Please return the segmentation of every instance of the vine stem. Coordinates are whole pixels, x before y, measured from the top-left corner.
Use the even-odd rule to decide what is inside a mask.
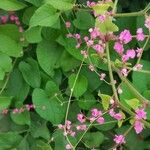
[[[128,17],[141,16],[145,15],[150,9],[150,3],[146,6],[148,7],[144,7],[146,8],[141,11],[128,13],[120,13],[114,14],[114,17]]]
[[[108,66],[109,73],[110,81],[114,95],[115,99],[117,103],[118,104],[119,104],[119,100],[116,88],[114,82],[113,73],[111,65],[111,62],[109,48],[109,43],[107,43],[106,46],[106,52],[107,56]]]
[[[68,118],[69,111],[71,100],[75,86],[80,73],[81,69],[83,65],[84,59],[83,59],[80,66],[74,81],[73,86],[71,89],[71,92],[69,98],[67,107],[66,111],[65,120],[65,133],[66,131],[66,122]],[[69,139],[68,138],[67,134],[66,136],[67,140],[72,147],[74,150],[74,148]]]
[[[120,103],[117,92],[114,82],[112,67],[112,65],[110,57],[109,46],[109,42],[108,44],[107,42],[106,47],[107,60],[108,66],[109,74],[111,82],[112,88],[116,103],[117,103],[120,108],[132,116],[135,116],[135,113],[133,112],[121,103]],[[136,89],[129,84],[128,84],[130,88],[130,90],[132,90],[134,94],[140,98],[141,98],[141,96],[136,90]],[[150,123],[144,120],[142,120],[143,123],[149,128],[150,128]],[[120,76],[122,80],[122,81],[126,81],[128,83],[125,77],[124,79],[122,76]],[[117,71],[118,75],[121,75],[118,73]],[[142,98],[144,98],[143,96]]]

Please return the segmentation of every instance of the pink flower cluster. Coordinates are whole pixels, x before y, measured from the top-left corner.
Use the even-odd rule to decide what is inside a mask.
[[[145,22],[145,26],[149,29],[150,29],[150,16],[146,18]]]
[[[125,139],[124,135],[115,135],[114,140],[116,144],[121,144],[125,143]]]
[[[7,16],[2,16],[0,17],[2,24],[5,24],[9,21],[16,24],[18,27],[18,29],[20,33],[24,32],[24,30],[22,26],[21,25],[21,21],[20,23],[19,17],[18,17],[14,14],[12,13]],[[24,41],[25,40],[23,36],[22,38],[21,36],[20,41]]]
[[[118,120],[118,121],[123,119],[123,117],[121,113],[116,113],[113,108],[109,110],[109,115],[115,119]]]
[[[77,119],[80,123],[84,123],[89,120],[91,123],[95,121],[100,124],[103,124],[105,121],[103,117],[102,116],[102,112],[96,108],[93,108],[91,111],[91,116],[90,117],[86,117],[82,114],[78,114],[77,117]]]
[[[58,127],[59,129],[63,129],[64,131],[64,136],[65,136],[69,135],[73,137],[77,134],[75,133],[77,132],[73,131],[73,127],[71,121],[67,120],[65,124],[66,125],[59,124]]]
[[[19,112],[19,114],[24,112],[25,111],[31,111],[35,109],[36,107],[40,107],[43,111],[44,110],[47,108],[44,106],[36,106],[32,104],[27,104],[19,108],[15,108],[10,110],[11,109],[7,109],[7,108],[2,110],[1,114],[6,115],[9,113],[7,112],[12,112],[14,114],[18,114]]]
[[[114,50],[122,57],[122,61],[125,62],[126,62],[130,59],[134,59],[136,57],[140,57],[140,53],[141,54],[143,50],[141,48],[137,48],[137,50],[131,49],[127,50],[125,54],[124,51],[124,44],[128,44],[132,39],[132,36],[129,30],[125,29],[125,30],[121,32],[117,39],[117,40],[114,45]],[[145,34],[144,36],[143,30],[142,28],[138,28],[137,31],[136,39],[139,41],[143,41],[145,38]]]
[[[147,118],[147,114],[142,107],[141,109],[139,109],[135,110],[136,114],[135,117],[134,128],[136,133],[138,134],[142,132],[144,127],[144,125],[141,120],[143,119],[144,120],[148,119]]]

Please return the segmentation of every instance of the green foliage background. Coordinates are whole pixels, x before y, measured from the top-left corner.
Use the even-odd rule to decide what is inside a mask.
[[[12,0],[12,4],[9,0],[0,0],[0,15],[8,15],[8,11],[14,10],[18,16],[25,31],[22,36],[18,31],[17,26],[9,22],[4,25],[0,24],[0,87],[1,91],[0,96],[0,110],[7,108],[10,110],[8,114],[4,116],[0,113],[0,150],[65,150],[66,141],[60,130],[57,130],[57,125],[64,122],[66,108],[71,88],[80,65],[83,58],[80,54],[79,50],[75,50],[75,40],[66,38],[67,31],[64,24],[63,19],[72,23],[71,32],[76,32],[82,35],[88,34],[88,29],[94,26],[94,17],[88,12],[84,12],[78,9],[71,10],[73,0],[47,0],[47,4],[43,5],[44,0]],[[98,103],[99,98],[97,94],[100,89],[101,93],[112,95],[111,87],[104,82],[100,81],[98,76],[94,73],[88,70],[89,61],[86,61],[83,66],[75,87],[69,113],[69,118],[72,122],[77,124],[76,116],[82,108],[83,112],[88,114],[90,109],[94,107],[102,108],[102,104]],[[98,149],[106,150],[113,146],[113,134],[118,133],[122,133],[129,127],[128,122],[122,127],[116,130],[117,124],[113,119],[106,115],[105,118],[108,123],[101,126],[95,126],[87,133],[78,147],[78,149],[90,149],[94,147]],[[127,136],[127,141],[123,149],[130,150],[150,150],[150,129],[145,129],[142,134],[136,135],[132,130]],[[149,74],[133,73],[128,77],[131,81],[144,96],[150,99],[150,79]],[[129,29],[134,35],[136,32],[136,27],[144,27],[144,17],[132,17],[128,18],[118,18],[115,22],[118,26],[120,31],[124,29]],[[130,12],[142,10],[148,4],[149,0],[119,0],[118,12]],[[142,63],[146,70],[150,70],[150,42],[144,52]],[[27,104],[34,104],[36,109],[29,112],[25,111],[19,114],[13,114],[12,111],[15,108],[21,108]],[[95,58],[91,57],[99,72],[104,72],[108,75],[107,67],[100,62]],[[123,94],[121,100],[134,98],[126,87],[123,87]],[[127,46],[131,48],[144,45],[138,42],[136,40]],[[85,4],[86,0],[78,0],[77,4]],[[25,41],[20,43],[19,38],[25,36]],[[71,139],[72,143],[76,143],[80,136],[75,139]],[[112,50],[111,55],[112,59],[117,57]],[[148,110],[149,120],[150,118],[150,111]],[[145,33],[149,32],[145,28]],[[109,81],[110,78],[105,79]]]

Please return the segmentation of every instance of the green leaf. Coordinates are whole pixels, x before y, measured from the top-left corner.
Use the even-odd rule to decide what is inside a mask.
[[[73,8],[73,4],[70,3],[65,0],[56,0],[58,1],[54,0],[45,0],[46,2],[47,3],[51,5],[56,9],[63,10],[64,11],[69,10]]]
[[[27,62],[22,61],[20,62],[19,67],[20,70],[26,82],[31,86],[35,88],[38,87],[40,87],[41,81],[40,73],[39,69],[38,64],[34,59],[29,58],[25,61]]]
[[[15,100],[22,102],[24,101],[28,94],[29,90],[29,86],[25,81],[22,76],[21,72],[16,68],[15,68],[11,74],[9,80],[8,85],[7,83],[6,93],[7,95],[12,96],[13,96]]]
[[[52,76],[54,75],[54,71],[55,65],[59,58],[62,52],[62,48],[54,43],[51,43],[47,41],[42,41],[42,42],[38,44],[36,54],[37,52],[37,58],[39,63],[41,67],[48,75]]]
[[[0,68],[0,80],[3,80],[5,76],[5,72]]]
[[[79,97],[83,95],[86,91],[87,90],[88,82],[86,77],[82,75],[79,75],[77,79],[76,78],[77,75],[76,74],[72,74],[69,78],[68,85],[69,83],[69,87],[72,91],[73,88],[73,94],[75,97]],[[76,83],[75,85],[73,84]]]
[[[44,142],[45,141],[39,140],[37,142],[37,148],[40,150],[53,150],[49,144]]]
[[[135,85],[136,89],[138,89],[140,92],[141,93],[145,91],[146,90],[150,90],[150,79],[149,74],[144,73],[140,72],[136,72],[134,71],[132,75],[133,83]],[[139,63],[143,65],[143,68],[141,69],[146,70],[150,70],[150,62],[145,60],[143,60]]]
[[[9,56],[5,54],[0,52],[0,80],[3,80],[6,72],[10,72],[12,68],[12,61],[10,57]]]
[[[108,110],[110,102],[111,98],[112,99],[109,95],[101,94],[99,92],[98,96],[101,97],[102,103],[104,110]]]
[[[56,12],[56,8],[55,10],[51,5],[47,4],[43,5],[39,8],[37,9],[33,15],[30,20],[30,25],[31,27],[35,26],[39,26],[37,25],[42,26],[49,27],[55,24],[57,21],[59,17],[59,13]]]
[[[83,11],[79,11],[76,13],[76,17],[77,17],[73,22],[74,26],[79,29],[84,30],[88,29],[92,27],[94,27],[94,23],[95,23],[94,19],[90,13],[88,12]]]
[[[121,84],[121,88],[123,92],[123,93],[119,95],[121,100],[121,103],[128,108],[130,108],[128,104],[127,105],[126,100],[129,100],[135,98],[135,97],[131,91],[130,91],[125,83],[123,83]]]
[[[24,0],[36,6],[37,7],[41,6],[44,0]]]
[[[102,83],[102,81],[100,81],[99,76],[96,75],[98,74],[94,74],[96,73],[91,71],[86,67],[82,67],[81,74],[85,76],[86,76],[86,77],[88,80],[88,89],[91,91],[93,91],[97,89]]]
[[[66,72],[71,70],[74,69],[80,65],[80,62],[71,56],[68,52],[64,51],[60,59],[60,65],[63,71]]]
[[[55,144],[54,150],[65,150],[66,148],[65,149],[67,141],[66,140],[63,134],[63,131],[61,130],[56,130],[53,134],[53,136]]]
[[[1,95],[0,100],[0,110],[2,110],[8,108],[11,103],[12,97],[2,97]]]
[[[119,28],[112,22],[111,18],[107,18],[102,24],[97,18],[96,20],[96,24],[95,25],[99,30],[101,32],[105,34],[109,32],[115,32],[119,30]]]
[[[35,108],[36,112],[43,118],[53,123],[53,124],[57,124],[62,123],[60,122],[64,119],[65,113],[65,109],[64,105],[62,106],[58,99],[55,95],[55,94],[54,92],[53,96],[48,95],[44,90],[40,89],[36,89],[33,91],[32,100],[33,98],[33,103],[37,106],[39,106]],[[49,92],[53,91],[53,87],[52,86],[50,90],[49,88]]]
[[[37,122],[36,125],[34,121],[33,124],[31,126],[31,133],[34,138],[38,138],[41,137],[47,140],[49,140],[50,136],[50,134],[46,124],[46,122],[43,124],[39,124],[39,120],[38,122],[37,120],[38,124]]]
[[[33,7],[29,7],[26,9],[25,10],[23,14],[22,21],[24,24],[29,25],[30,20],[33,15],[37,9],[36,7],[32,6]]]
[[[92,7],[94,11],[97,15],[103,14],[107,11],[110,6],[110,4],[99,4],[92,6]]]
[[[88,148],[99,147],[100,143],[101,145],[104,140],[104,135],[100,132],[87,132],[83,138],[83,140],[86,146],[90,147]]]
[[[5,0],[5,2],[2,0],[0,0],[0,9],[2,9],[8,11],[14,11],[22,9],[26,7],[27,6],[23,3],[16,0]]]
[[[89,109],[93,107],[93,106],[96,102],[96,100],[94,96],[95,95],[93,95],[89,92],[87,91],[83,96],[83,97],[79,99],[78,104],[81,109],[89,110]]]
[[[83,56],[81,55],[80,51],[76,49],[76,40],[72,38],[68,38],[67,40],[66,38],[65,48],[73,57],[77,59],[82,61],[83,60]]]
[[[16,57],[20,57],[22,54],[22,48],[21,44],[18,43],[9,37],[5,35],[1,34],[0,35],[0,51],[10,56]]]
[[[30,115],[28,111],[24,111],[24,112],[14,114],[12,111],[10,115],[11,117],[11,118],[16,124],[21,125],[26,125],[24,124],[30,125]]]
[[[26,29],[25,36],[26,40],[30,43],[37,43],[41,41],[42,40],[41,33],[42,27],[36,26],[38,27],[33,27],[28,29],[27,31]]]
[[[21,136],[14,132],[8,132],[4,133],[0,133],[0,145],[1,145],[0,149],[3,150],[9,150],[7,149],[11,150],[9,149],[14,150],[12,149],[17,148],[18,144],[21,142],[22,138]]]
[[[56,85],[57,84],[52,81],[48,81],[46,84],[45,89],[45,93],[46,91],[47,95],[52,97],[53,96],[57,93],[59,92],[59,87]]]
[[[20,40],[21,34],[18,30],[18,27],[16,25],[12,24],[6,24],[4,25],[0,25],[0,34],[2,34],[9,37],[17,42],[21,41]]]
[[[21,141],[17,147],[17,150],[30,150],[28,140],[27,142],[26,136],[25,136],[22,141]]]
[[[129,100],[125,100],[125,101],[129,106],[135,110],[136,109],[140,106],[139,100],[135,98]]]

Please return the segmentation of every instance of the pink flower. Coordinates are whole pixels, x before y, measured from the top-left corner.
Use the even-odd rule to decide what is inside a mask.
[[[106,75],[105,73],[101,73],[100,75],[100,79],[101,81],[105,79]]]
[[[120,120],[124,118],[123,117],[121,113],[115,113],[117,114],[113,114],[115,115],[113,116],[116,120]]]
[[[105,121],[103,117],[99,117],[96,121],[100,124],[104,124]]]
[[[97,117],[103,114],[102,113],[102,112],[95,108],[91,110],[92,117]]]
[[[128,70],[125,68],[124,67],[121,71],[122,75],[126,77],[128,74]]]
[[[91,63],[88,68],[89,68],[90,71],[94,71],[95,68],[94,67]]]
[[[80,48],[81,44],[79,43],[77,43],[76,47],[77,49]]]
[[[115,42],[114,48],[117,53],[121,55],[122,55],[124,50],[123,46],[124,45],[119,42]]]
[[[82,54],[84,58],[88,58],[88,54],[87,51],[83,50],[81,50],[81,54]]]
[[[79,125],[75,128],[78,130],[85,131],[87,128],[87,126],[85,125]]]
[[[66,127],[68,130],[71,129],[71,121],[67,120],[66,123]]]
[[[8,109],[3,109],[2,112],[3,116],[4,115],[8,114]]]
[[[71,24],[68,20],[65,24],[66,26],[66,28],[70,28],[71,26]]]
[[[99,44],[94,45],[93,47],[96,51],[98,53],[104,53],[104,48]]]
[[[125,29],[125,30],[121,32],[119,36],[119,40],[125,44],[129,43],[132,39],[132,35],[131,35],[130,31]]]
[[[78,114],[77,117],[78,121],[82,123],[84,123],[86,120],[83,114]]]
[[[134,71],[141,70],[143,67],[143,65],[141,64],[136,64],[133,68]]]
[[[11,15],[10,17],[10,21],[15,21],[16,16],[15,15]]]
[[[139,109],[135,110],[136,114],[136,119],[140,120],[141,119],[146,119],[148,117],[146,115],[148,114],[144,111],[143,107],[142,109]]]
[[[19,20],[16,20],[15,23],[18,27],[20,24],[21,24]]]
[[[109,111],[109,115],[112,117],[114,117],[115,114],[114,109],[110,109]]]
[[[76,132],[70,130],[69,132],[70,136],[75,137],[76,133]]]
[[[122,60],[124,63],[128,61],[129,59],[128,55],[123,55],[122,58]]]
[[[1,19],[2,24],[3,24],[7,23],[8,17],[6,16],[2,16],[0,17]]]
[[[94,43],[94,41],[92,40],[88,40],[86,43],[88,47],[92,46]]]
[[[82,38],[81,37],[80,34],[75,34],[75,38],[78,39]]]
[[[23,27],[20,26],[19,28],[19,32],[22,33],[23,31]]]
[[[13,109],[12,113],[15,114],[19,112],[19,110],[20,109],[16,108],[14,109]]]
[[[97,4],[94,2],[87,1],[87,5],[88,7],[92,7],[93,6]]]
[[[145,22],[145,26],[148,28],[150,28],[150,17],[149,17],[147,18],[146,18]]]
[[[94,39],[98,37],[99,35],[100,37],[100,33],[98,29],[97,28],[91,29],[93,28],[89,29],[90,35],[92,40],[93,39]]]
[[[118,89],[118,93],[121,94],[123,93],[122,89],[119,87]]]
[[[114,142],[115,140],[116,144],[121,144],[125,143],[125,139],[124,135],[115,135]]]
[[[70,33],[65,36],[68,38],[70,38],[74,36]]]
[[[135,132],[138,134],[142,132],[144,126],[142,122],[141,124],[141,122],[137,120],[136,122],[135,120],[134,126]]]
[[[71,150],[71,145],[69,144],[66,145],[66,150]]]
[[[102,24],[105,20],[106,18],[106,15],[101,15],[99,16],[98,17],[99,20]]]
[[[90,117],[89,119],[91,123],[95,121],[97,119],[94,117]]]
[[[90,39],[86,36],[84,38],[85,43],[86,42]]]
[[[137,57],[140,57],[143,51],[143,49],[141,48],[137,48],[136,53],[137,51]]]
[[[130,58],[134,59],[136,55],[135,50],[131,49],[132,50],[127,50],[126,55]]]
[[[142,28],[138,28],[137,31],[136,39],[139,41],[143,41],[145,37],[144,38],[143,29]]]
[[[59,124],[58,127],[59,129],[63,129],[65,127],[61,124]]]

